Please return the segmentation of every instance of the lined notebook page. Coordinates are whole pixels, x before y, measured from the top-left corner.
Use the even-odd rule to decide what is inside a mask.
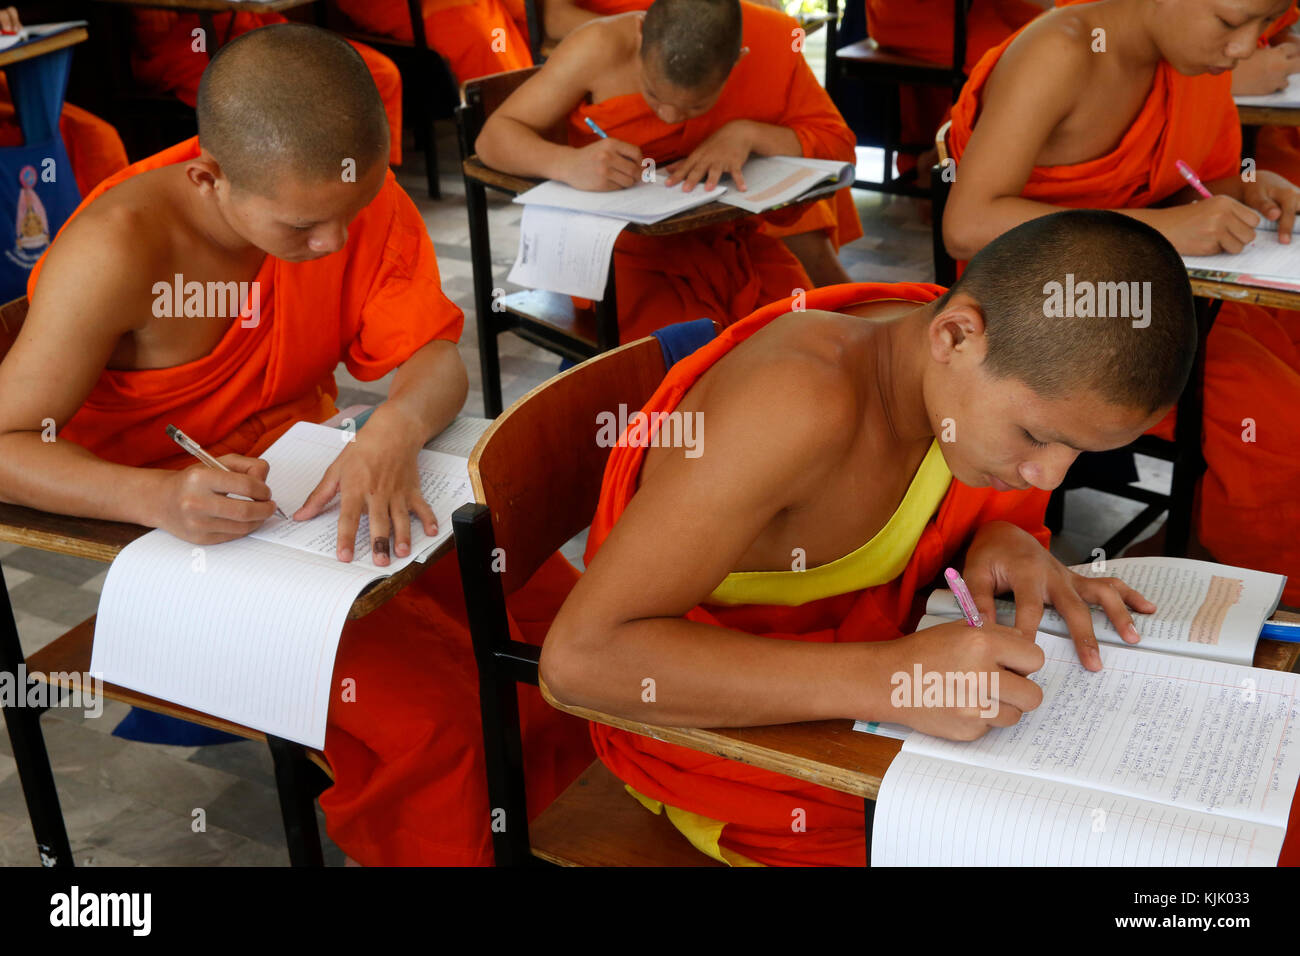
[[[274,499],[287,514],[292,515],[310,495],[326,469],[343,450],[348,432],[300,421],[261,456],[271,464],[267,479]],[[465,458],[425,449],[417,454],[422,496],[432,506],[438,525],[438,534],[428,537],[417,519],[410,518],[411,553],[403,559],[394,554],[384,572],[392,574],[428,553],[451,534],[451,515],[458,506],[473,500]],[[273,516],[249,537],[309,552],[332,559],[336,556],[340,502],[337,498],[317,517],[301,522]],[[368,514],[362,513],[354,546],[354,562],[372,562]]]
[[[1172,810],[1212,814],[1284,831],[1292,797],[1300,777],[1300,749],[1295,738],[1300,715],[1300,675],[1228,664],[1153,654],[1102,644],[1103,671],[1093,674],[1081,668],[1071,641],[1039,633],[1038,642],[1046,653],[1046,665],[1032,677],[1044,690],[1044,702],[1011,727],[994,729],[975,742],[960,743],[913,732],[904,743],[903,752],[927,759],[934,773],[955,777],[975,767],[1094,791],[1092,801],[1101,799],[1100,792],[1163,805]],[[916,793],[891,789],[888,774],[876,815],[890,802],[916,800]]]
[[[1239,253],[1222,253],[1205,256],[1182,256],[1186,269],[1238,274],[1300,282],[1300,244],[1283,244],[1278,241],[1276,232],[1260,231],[1252,241]]]
[[[992,866],[1273,866],[1280,854],[1285,830],[1030,777],[966,765],[947,764],[903,751],[892,762],[884,778],[873,830],[871,865]],[[906,798],[885,799],[887,793]]]
[[[363,515],[353,562],[336,560],[338,502],[311,521],[297,523],[274,517],[249,537],[200,548],[158,529],[129,544],[111,564],[99,605],[91,670],[111,682],[311,746],[323,749],[334,659],[344,623],[356,596],[372,581],[392,574],[431,551],[451,534],[451,512],[472,498],[465,458],[423,449],[419,454],[420,485],[438,520],[439,533],[431,538],[413,521],[411,555],[377,569],[370,559],[368,521]],[[298,423],[262,456],[272,464],[268,478],[274,498],[291,514],[305,500],[335,457],[343,450],[346,432],[310,423]],[[478,439],[478,420],[470,420],[448,439],[452,445]]]
[[[100,601],[90,670],[111,682],[314,747],[323,748],[334,657],[348,611],[361,589],[384,573],[364,562],[347,564],[248,538],[200,548],[158,529],[127,545],[110,566]]]
[[[1285,576],[1194,560],[1162,557],[1158,558],[1123,558],[1107,561],[1104,573],[1093,572],[1089,564],[1077,565],[1071,569],[1088,577],[1117,576],[1158,605],[1155,614],[1132,614],[1141,639],[1139,645],[1126,645],[1103,610],[1095,607],[1092,612],[1094,630],[1098,640],[1127,647],[1181,654],[1246,665],[1252,662],[1261,624],[1275,612],[1286,580]],[[960,620],[962,611],[951,591],[942,588],[931,593],[926,606],[927,613]],[[1068,636],[1068,624],[1054,608],[1045,607],[1039,630],[1059,636]],[[1014,627],[1015,601],[1000,599],[995,601],[998,623]]]

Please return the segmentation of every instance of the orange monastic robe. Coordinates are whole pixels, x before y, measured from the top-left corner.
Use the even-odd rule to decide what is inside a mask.
[[[1295,494],[1300,474],[1295,452],[1300,442],[1300,313],[1224,302],[1208,341],[1204,390],[1204,454],[1209,468],[1199,488],[1198,538],[1223,562],[1290,575],[1284,602],[1300,605],[1300,503]],[[1174,165],[1181,157],[1207,181],[1240,173],[1240,130],[1230,92],[1231,74],[1186,77],[1162,61],[1156,72],[1149,96],[1127,133],[1111,153],[1075,165],[1034,168],[1022,196],[1058,206],[1085,208],[1142,208],[1159,202],[1187,186]],[[951,148],[959,162],[978,117],[982,90],[1010,38],[979,62],[952,113]],[[1167,419],[1156,433],[1172,438],[1172,419]]]
[[[533,66],[522,3],[512,4],[506,0],[421,0],[428,44],[445,59],[458,82],[463,83],[473,78]],[[338,0],[338,7],[350,21],[363,31],[412,42],[413,36],[407,3],[403,0]]]
[[[812,283],[796,258],[765,227],[768,222],[786,231],[808,213],[786,210],[660,238],[624,232],[617,241],[614,255],[621,341],[629,342],[673,322],[708,317],[727,325],[745,316],[764,303],[790,296],[795,288],[808,289]],[[789,127],[797,134],[804,156],[854,161],[854,137],[799,52],[791,50],[791,32],[798,24],[779,11],[745,4],[743,42],[750,50],[734,67],[715,106],[702,116],[671,126],[658,119],[638,92],[590,104],[579,104],[569,116],[569,142],[582,147],[597,138],[584,121],[589,117],[611,136],[637,145],[661,167],[688,154],[713,133],[732,120],[747,119]]]
[[[236,321],[211,353],[183,366],[135,371],[106,370],[60,435],[111,461],[133,466],[185,467],[193,464],[163,433],[172,421],[215,454],[258,455],[296,420],[324,421],[335,413],[334,370],[341,360],[359,380],[380,379],[429,340],[458,340],[464,316],[441,292],[434,249],[418,211],[390,172],[381,193],[350,224],[346,249],[313,262],[291,263],[268,257],[259,273],[261,312],[253,328]],[[377,611],[345,626],[335,665],[335,687],[351,677],[356,697],[331,700],[325,750],[336,782],[321,798],[330,836],[349,856],[365,864],[482,864],[491,862],[488,802],[474,663],[454,554],[445,557]],[[530,813],[537,813],[592,760],[583,723],[550,709],[532,687],[521,689]],[[577,576],[571,565],[556,557],[510,603],[519,638],[539,645],[554,614]],[[197,140],[191,139],[130,167],[105,182],[78,209],[130,176],[197,156]],[[29,281],[29,294],[38,295],[39,262]]]
[[[1300,127],[1264,126],[1258,129],[1255,150],[1255,157],[1258,169],[1277,172],[1295,184],[1300,186]],[[1292,2],[1288,11],[1274,23],[1260,41],[1261,46],[1266,46],[1276,39],[1280,42],[1289,39],[1281,35],[1300,18],[1296,3]]]
[[[65,102],[60,119],[60,133],[67,151],[79,192],[84,196],[104,179],[124,168],[128,161],[122,140],[113,126],[88,111]],[[0,147],[22,145],[24,139],[9,92],[7,78],[0,72]]]
[[[868,34],[885,50],[943,65],[951,65],[953,56],[953,3],[949,0],[865,0]],[[973,0],[967,13],[965,70],[969,72],[987,50],[1001,42],[1043,12],[1043,8],[1022,0]],[[922,86],[906,86],[901,89],[900,119],[902,136],[905,142],[930,143],[946,116],[951,101],[948,89]],[[900,168],[909,169],[913,163],[911,156],[899,156]]]
[[[157,11],[137,11],[133,14],[134,32],[131,67],[135,78],[144,88],[156,93],[170,93],[191,107],[195,106],[201,76],[217,46],[259,27],[288,22],[283,16],[273,12],[224,14],[214,15],[214,28],[219,37],[205,39],[205,52],[195,51],[193,31],[200,28],[198,14]],[[402,98],[401,75],[393,61],[364,44],[348,40],[367,64],[383,101],[390,128],[390,165],[400,166],[402,161]]]
[[[598,755],[617,776],[646,797],[725,823],[720,845],[760,863],[795,865],[862,865],[866,862],[862,800],[836,791],[599,724],[590,725]],[[688,619],[777,639],[825,642],[891,640],[910,632],[920,617],[924,594],[944,567],[953,563],[982,523],[1008,520],[1035,534],[1045,545],[1049,536],[1042,523],[1048,495],[1040,491],[998,493],[990,489],[972,489],[954,480],[900,576],[887,584],[795,606],[698,606],[685,615]],[[674,366],[643,411],[671,412],[691,386],[733,347],[791,308],[790,298],[766,306],[722,332],[718,338]],[[635,493],[645,448],[619,445],[612,450],[590,534],[586,560],[590,561]],[[838,310],[855,303],[887,298],[925,303],[944,291],[929,284],[845,284],[811,291],[806,297],[809,309]],[[791,832],[795,808],[806,810],[807,832]]]

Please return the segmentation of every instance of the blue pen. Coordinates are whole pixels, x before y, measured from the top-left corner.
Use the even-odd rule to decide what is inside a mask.
[[[603,139],[609,138],[608,136],[590,117],[586,117],[585,120],[586,125],[598,136]]]
[[[1262,626],[1260,636],[1288,642],[1300,643],[1300,623],[1296,623],[1276,621],[1267,621]]]

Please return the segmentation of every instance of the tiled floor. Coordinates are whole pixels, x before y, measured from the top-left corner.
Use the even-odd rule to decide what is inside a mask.
[[[110,735],[127,708],[109,701],[100,719],[88,719],[69,707],[55,707],[42,720],[77,864],[97,865],[174,864],[281,865],[287,862],[269,754],[264,746],[247,741],[193,749],[129,742]],[[107,569],[96,562],[55,556],[0,544],[0,559],[26,654],[30,654],[94,612]],[[473,311],[468,231],[453,131],[447,126],[440,141],[443,199],[434,203],[425,196],[421,157],[411,154],[400,179],[421,208],[438,253],[444,292],[466,312],[467,320],[460,348],[472,381],[466,411],[482,414]],[[886,281],[931,279],[930,234],[920,203],[859,191],[854,193],[866,235],[842,251],[842,260],[853,279]],[[1137,506],[1083,492],[1073,492],[1067,512],[1067,526],[1056,547],[1064,560],[1083,560],[1092,547],[1135,514]],[[7,734],[0,737],[0,865],[30,865],[38,862]],[[510,335],[501,339],[503,392],[506,405],[555,372],[558,359]],[[500,196],[490,198],[490,224],[498,280],[503,279],[514,257],[520,209]],[[340,406],[383,399],[388,382],[359,383],[340,368]],[[331,844],[327,848],[327,863],[341,864],[342,853]],[[1154,470],[1146,477],[1154,483],[1167,482],[1169,472]]]

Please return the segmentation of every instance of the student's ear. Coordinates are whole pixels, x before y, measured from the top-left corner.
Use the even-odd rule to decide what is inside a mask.
[[[221,167],[214,157],[206,150],[202,150],[199,156],[187,163],[186,168],[186,174],[189,180],[202,192],[215,191],[217,185],[223,178]]]
[[[957,294],[931,319],[928,330],[928,337],[932,358],[940,363],[949,364],[960,354],[978,365],[982,363],[986,352],[985,321],[982,310],[976,301],[967,295]]]

